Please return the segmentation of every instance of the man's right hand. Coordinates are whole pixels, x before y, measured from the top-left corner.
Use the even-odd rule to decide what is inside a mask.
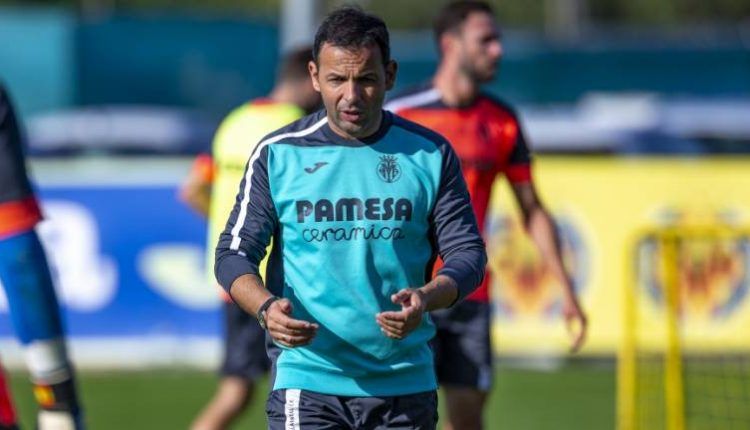
[[[291,302],[287,299],[279,299],[272,303],[266,311],[265,316],[267,331],[276,342],[283,346],[290,347],[304,346],[311,343],[317,332],[319,325],[317,324],[291,318],[293,308]]]

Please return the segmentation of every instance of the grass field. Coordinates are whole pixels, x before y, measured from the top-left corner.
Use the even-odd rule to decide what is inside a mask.
[[[612,429],[614,421],[614,373],[611,366],[591,365],[577,363],[552,371],[524,370],[502,366],[497,370],[495,378],[496,387],[490,400],[487,417],[488,429],[535,430],[555,429],[600,430]],[[187,429],[190,421],[212,392],[216,379],[212,373],[187,369],[175,369],[119,372],[82,372],[80,384],[87,410],[87,421],[91,430],[110,430]],[[11,372],[11,385],[24,429],[33,429],[34,403],[26,373]],[[257,401],[234,428],[239,429],[265,429],[263,402]]]

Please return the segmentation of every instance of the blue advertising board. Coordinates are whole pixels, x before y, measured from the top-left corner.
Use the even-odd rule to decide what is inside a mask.
[[[187,162],[178,165],[177,169],[155,163],[149,165],[133,162],[100,165],[98,170],[106,179],[89,178],[85,180],[55,179],[41,181],[39,193],[46,219],[37,228],[47,252],[71,339],[103,339],[109,342],[119,339],[158,338],[217,338],[220,332],[219,299],[216,286],[211,284],[205,272],[205,253],[206,222],[177,199],[177,185],[180,175],[175,173],[169,178],[128,180],[126,176],[136,177],[148,170],[179,172],[187,169]],[[9,338],[13,335],[4,294],[0,294],[0,338]],[[62,175],[65,167],[57,169]]]

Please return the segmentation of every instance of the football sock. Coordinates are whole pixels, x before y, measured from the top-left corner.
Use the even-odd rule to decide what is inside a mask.
[[[0,430],[6,430],[17,429],[16,422],[16,416],[8,387],[6,382],[4,370],[0,366]]]

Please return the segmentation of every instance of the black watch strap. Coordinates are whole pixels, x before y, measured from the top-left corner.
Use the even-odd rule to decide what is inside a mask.
[[[266,330],[267,328],[265,317],[265,314],[267,310],[271,305],[275,301],[281,299],[276,296],[272,296],[266,300],[260,307],[257,312],[257,319],[262,329]]]

